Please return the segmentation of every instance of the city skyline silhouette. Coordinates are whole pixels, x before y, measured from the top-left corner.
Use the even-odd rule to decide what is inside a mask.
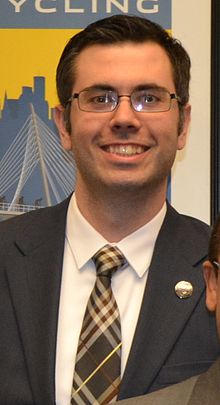
[[[25,86],[22,87],[20,96],[16,99],[9,98],[6,93],[0,119],[0,200],[8,206],[13,203],[28,206],[43,206],[52,205],[63,200],[74,189],[75,167],[73,157],[62,149],[57,131],[52,118],[52,110],[45,98],[45,77],[39,76],[33,77],[33,87]],[[70,177],[68,180],[68,188],[64,185],[66,181],[65,176]],[[64,176],[63,179],[59,178],[59,171]],[[53,155],[53,163],[50,162]],[[72,190],[71,187],[71,178],[72,176]]]

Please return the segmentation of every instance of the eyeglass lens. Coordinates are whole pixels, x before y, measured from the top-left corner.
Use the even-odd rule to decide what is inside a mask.
[[[116,91],[106,90],[101,89],[97,88],[92,88],[84,90],[80,92],[78,98],[79,106],[82,110],[87,111],[102,112],[113,111],[117,107],[120,98],[125,97],[129,97],[131,101],[132,106],[135,111],[142,112],[153,112],[166,111],[170,109],[171,101],[171,96],[169,92],[165,89],[155,87],[157,88],[152,88],[140,90],[136,90],[130,95],[118,95]]]

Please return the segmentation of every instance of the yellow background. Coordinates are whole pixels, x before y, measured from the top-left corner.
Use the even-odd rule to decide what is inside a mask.
[[[33,87],[33,76],[44,76],[46,79],[46,99],[52,108],[57,102],[56,94],[55,77],[56,68],[60,56],[65,45],[72,36],[76,34],[79,30],[73,29],[0,29],[0,56],[1,60],[0,67],[0,108],[2,110],[5,93],[6,91],[9,98],[18,98],[22,91],[22,86],[28,86]]]
[[[22,90],[22,86],[28,86],[33,87],[33,76],[44,76],[46,79],[46,99],[49,103],[50,107],[54,107],[57,102],[55,80],[56,68],[61,54],[65,45],[72,36],[79,32],[79,29],[0,29],[0,56],[1,60],[0,67],[0,109],[3,108],[4,97],[6,91],[8,97],[17,99],[21,94]]]

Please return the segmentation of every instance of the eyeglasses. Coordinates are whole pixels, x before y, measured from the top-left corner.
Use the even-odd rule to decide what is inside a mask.
[[[131,95],[124,94],[118,95],[117,91],[111,90],[102,89],[100,88],[92,87],[83,90],[78,93],[74,93],[71,97],[66,103],[70,102],[74,99],[77,99],[78,103],[79,109],[86,112],[96,112],[98,113],[111,112],[115,110],[119,104],[120,98],[125,97],[130,98],[130,102],[132,107],[134,111],[138,112],[147,113],[162,112],[169,111],[171,107],[171,103],[173,99],[174,99],[181,103],[180,98],[174,93],[169,93],[165,88],[155,87],[132,91]]]
[[[212,264],[218,269],[220,269],[220,263],[216,261],[212,261]]]

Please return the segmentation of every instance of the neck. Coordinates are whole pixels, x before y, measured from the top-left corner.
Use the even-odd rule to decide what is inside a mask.
[[[107,193],[100,195],[96,195],[93,189],[93,193],[84,193],[80,190],[76,189],[76,199],[78,207],[84,217],[107,241],[116,243],[149,222],[160,210],[165,202],[166,194],[166,189],[159,192],[155,195],[147,195],[139,190],[137,193],[133,192],[121,193],[117,190],[114,194],[112,189],[109,197]]]

